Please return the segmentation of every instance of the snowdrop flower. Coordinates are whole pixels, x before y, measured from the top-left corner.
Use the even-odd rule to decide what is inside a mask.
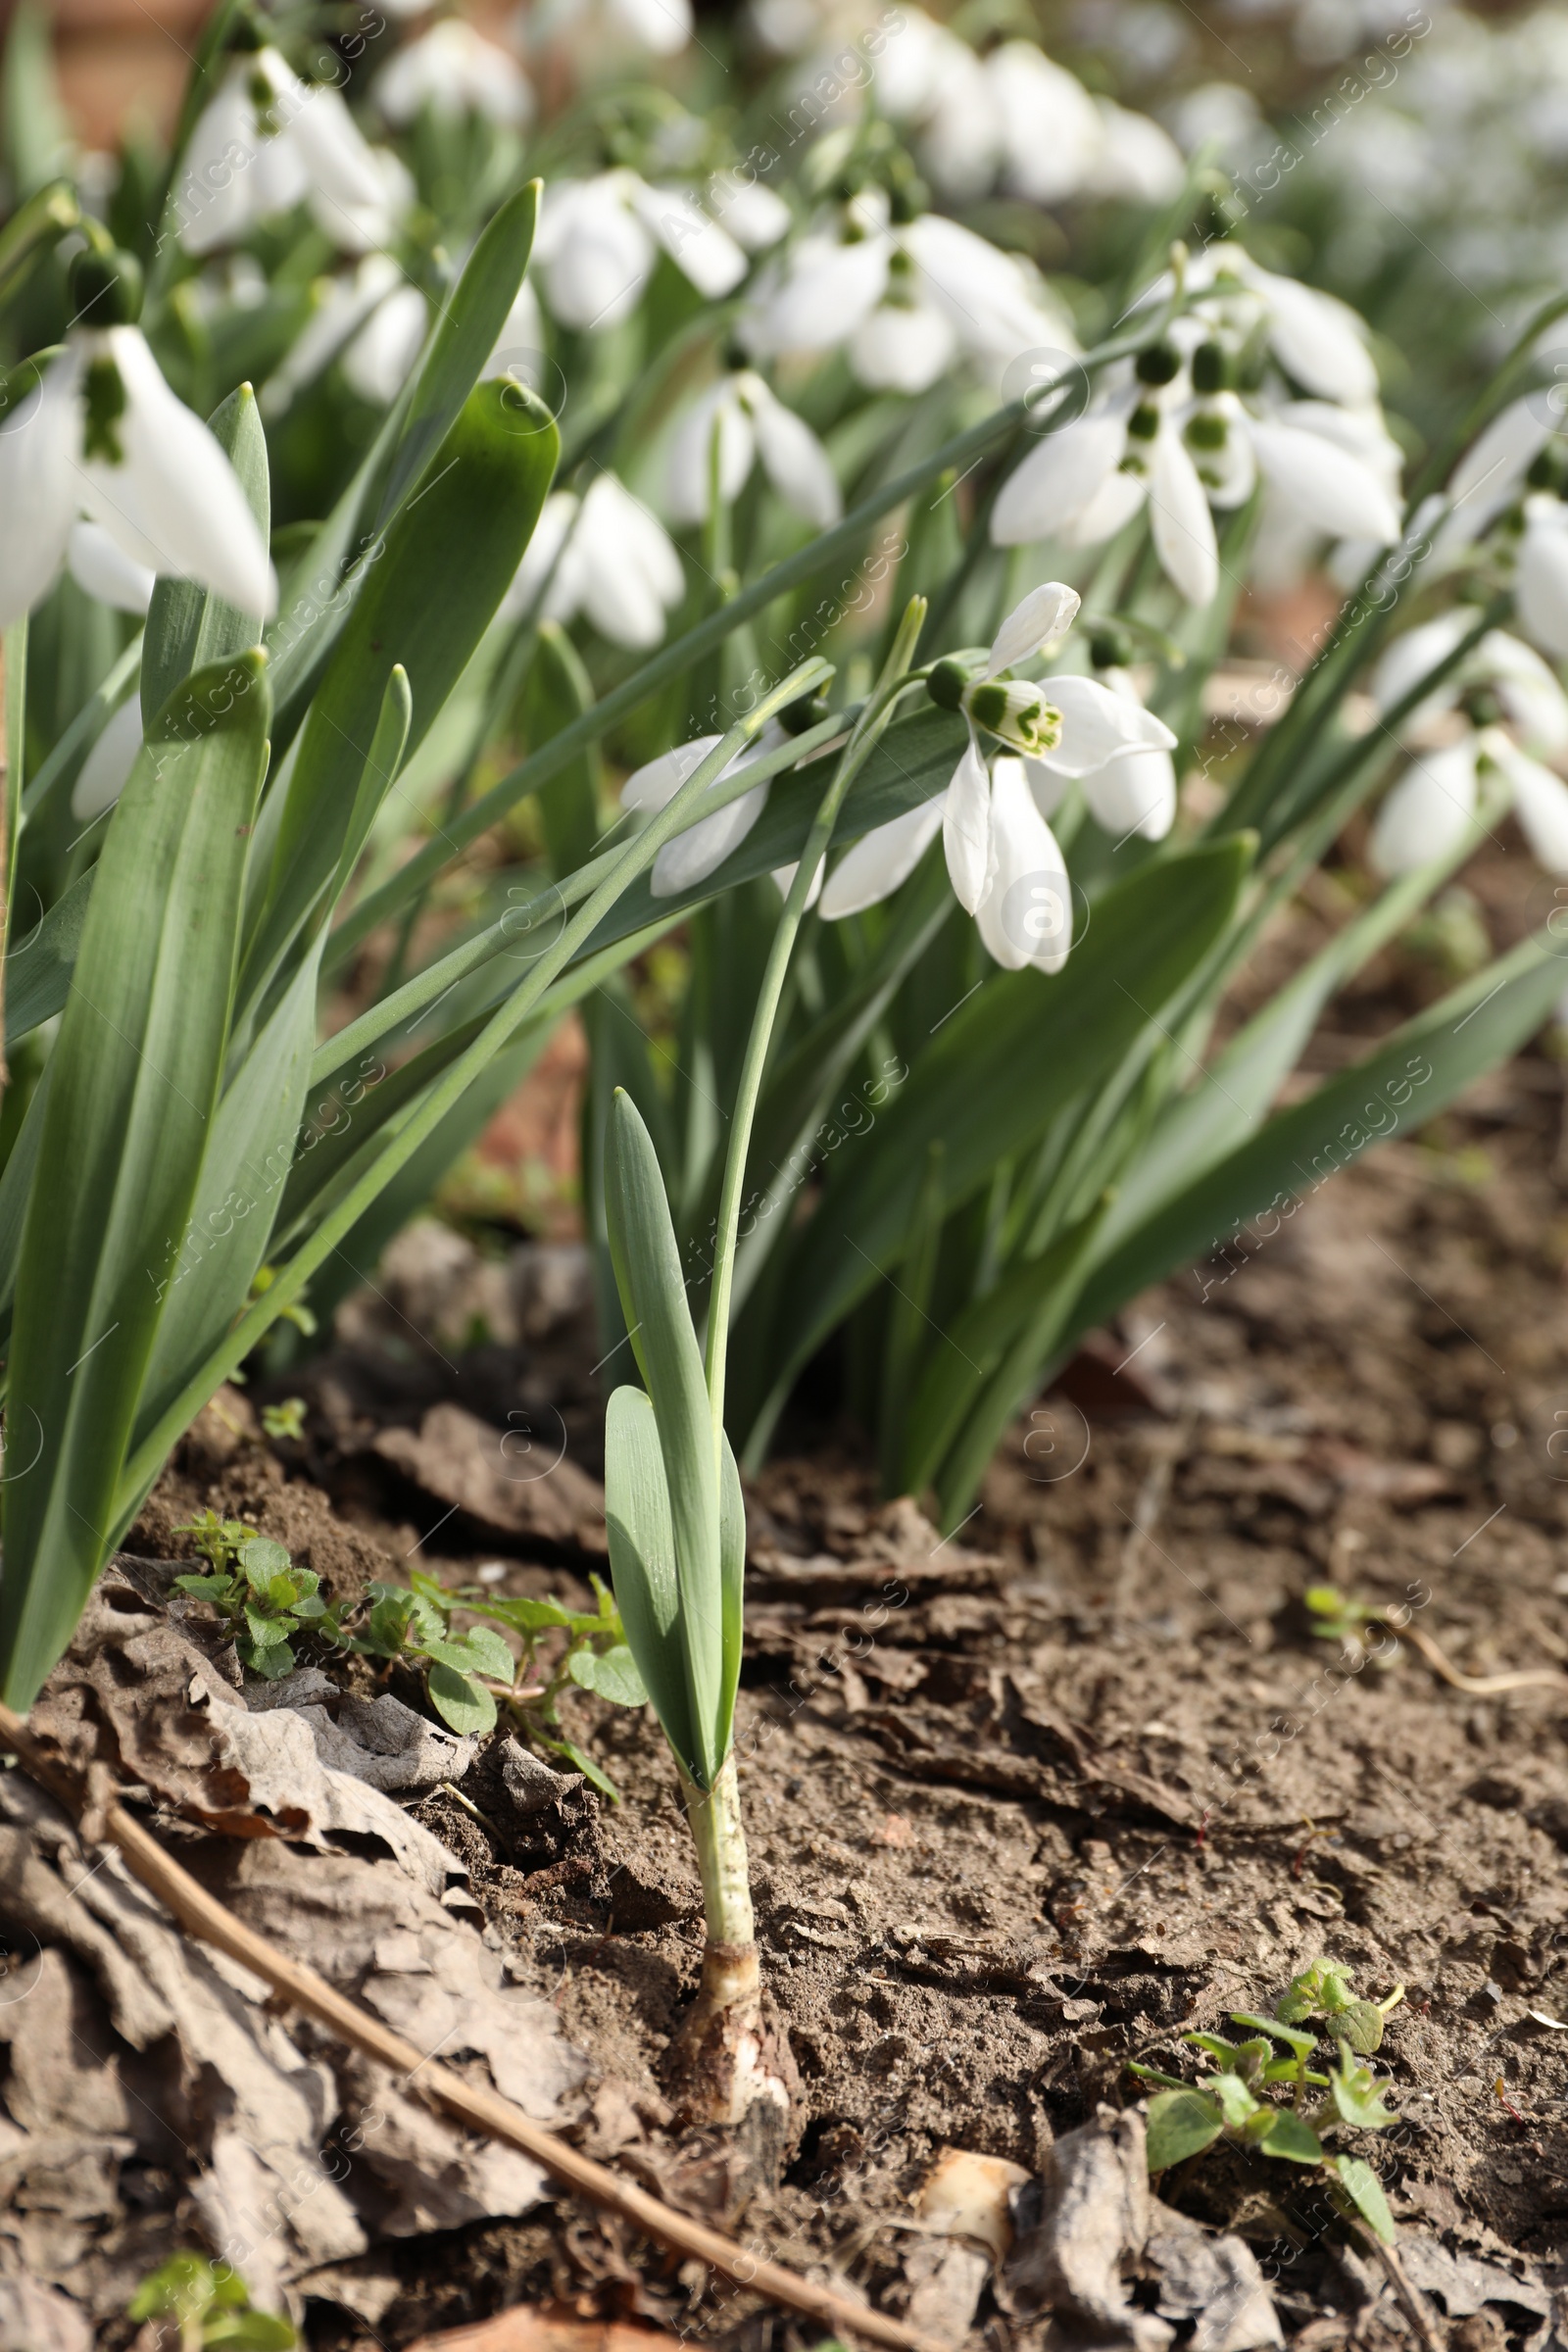
[[[0,627],[18,618],[49,591],[66,559],[73,525],[81,514],[102,527],[121,555],[145,569],[195,579],[251,615],[264,618],[274,610],[276,589],[266,546],[236,475],[209,428],[170,391],[134,319],[140,308],[139,271],[130,256],[78,255],[72,271],[72,304],[81,323],[0,431],[0,510],[7,521],[0,543]]]
[[[483,38],[466,20],[447,17],[400,51],[379,74],[374,86],[375,101],[388,122],[409,125],[426,108],[439,119],[456,122],[474,114],[502,126],[520,128],[533,117],[533,94],[526,76],[510,52]]]
[[[1514,727],[1529,750],[1551,757],[1568,751],[1568,697],[1548,666],[1533,649],[1506,631],[1489,630],[1463,662],[1403,721],[1407,735],[1421,731],[1477,686],[1490,688],[1506,720]],[[1403,633],[1382,656],[1369,682],[1372,699],[1380,714],[1390,711],[1439,663],[1453,651],[1475,624],[1474,608],[1458,607]]]
[[[845,345],[851,368],[864,387],[913,393],[927,388],[963,355],[998,372],[1021,352],[1047,345],[1059,350],[1074,348],[1069,330],[1043,308],[1024,266],[954,220],[929,213],[909,222],[894,222],[885,192],[868,188],[854,201],[842,228],[820,229],[804,238],[742,325],[742,338],[759,357],[816,352]]]
[[[547,499],[523,559],[502,604],[507,617],[518,618],[538,603],[539,616],[565,624],[581,612],[611,642],[641,650],[657,645],[665,634],[668,616],[684,596],[684,576],[679,555],[659,520],[609,472],[599,474],[581,498],[569,491],[556,491]]]
[[[264,415],[280,415],[305,386],[316,379],[334,359],[340,360],[346,379],[360,396],[377,406],[387,406],[402,386],[423,343],[429,314],[424,296],[405,279],[401,269],[388,254],[368,254],[348,277],[322,281],[318,306],[261,394]]]
[[[737,171],[727,170],[714,173],[708,183],[706,210],[743,249],[752,254],[763,252],[777,244],[790,227],[792,216],[787,202],[756,177],[743,178]]]
[[[1455,848],[1476,812],[1479,737],[1470,733],[1460,741],[1416,758],[1380,806],[1369,840],[1368,858],[1374,871],[1387,879],[1405,874]]]
[[[582,331],[616,324],[636,307],[662,247],[702,295],[715,300],[731,292],[746,274],[749,263],[739,243],[705,212],[690,191],[653,188],[628,168],[616,168],[588,180],[557,180],[545,192],[534,248],[549,308],[564,326]]]
[[[1525,396],[1506,406],[1491,420],[1454,468],[1446,490],[1452,512],[1439,541],[1440,548],[1457,541],[1474,542],[1520,493],[1539,458],[1561,426],[1552,424],[1548,404],[1538,394]]]
[[[726,505],[737,496],[759,457],[778,497],[820,530],[831,525],[842,516],[842,499],[828,455],[808,425],[781,403],[756,371],[742,368],[725,375],[697,400],[677,428],[670,454],[667,488],[668,511],[677,524],[696,524],[708,518],[711,481],[710,459],[717,434],[717,492]]]
[[[205,254],[243,237],[256,223],[307,200],[321,231],[347,250],[361,251],[385,239],[413,187],[397,159],[367,144],[338,89],[304,83],[274,47],[265,46],[231,58],[219,87],[194,125],[175,201],[181,241],[193,254]]]
[[[1020,39],[1004,43],[986,60],[986,74],[998,114],[1003,164],[1002,184],[1006,192],[1041,205],[1058,204],[1084,188],[1100,157],[1104,133],[1092,97],[1076,78],[1045,56],[1035,43]]]
[[[1500,774],[1512,793],[1514,809],[1533,855],[1548,873],[1568,873],[1568,785],[1535,755],[1568,753],[1568,698],[1544,662],[1508,632],[1489,631],[1461,665],[1411,715],[1408,726],[1426,724],[1468,695],[1473,709],[1490,701],[1515,732],[1495,723],[1472,725],[1458,740],[1417,757],[1383,802],[1373,825],[1368,854],[1373,869],[1388,878],[1407,872],[1458,847],[1478,804],[1478,772],[1487,766]],[[1380,710],[1394,707],[1461,639],[1473,622],[1462,609],[1415,628],[1390,648],[1372,677],[1372,695]]]
[[[78,587],[87,594],[117,610],[144,615],[149,607],[156,578],[156,570],[125,554],[100,524],[81,519],[72,525],[68,543],[67,564]]]
[[[699,819],[665,843],[656,857],[650,881],[651,896],[662,898],[678,895],[708,877],[744,841],[761,815],[768,797],[767,779],[718,811]],[[654,815],[667,805],[722,738],[714,733],[680,745],[635,771],[621,789],[622,809]],[[736,756],[707,789],[706,796],[789,739],[776,720],[767,722],[747,754]]]
[[[692,38],[693,21],[690,0],[548,0],[546,5],[518,17],[523,34],[541,43],[560,42],[586,57],[641,52],[656,56],[674,56],[684,49]]]
[[[1048,823],[1068,782],[1080,781],[1102,822],[1158,839],[1174,810],[1146,778],[1126,791],[1111,771],[1125,760],[1169,753],[1176,740],[1167,727],[1146,710],[1125,681],[1112,688],[1083,676],[1057,675],[1028,686],[998,674],[1062,640],[1079,610],[1076,592],[1056,582],[1032,591],[999,630],[981,678],[966,681],[959,663],[939,663],[930,680],[932,699],[961,711],[969,723],[969,741],[946,792],[861,838],[839,862],[821,894],[823,919],[840,920],[880,901],[903,883],[941,830],[951,883],[964,911],[976,916],[987,952],[1005,968],[1060,969],[1070,946],[1071,903],[1063,859]],[[989,769],[975,730],[995,735],[1025,756],[1002,755]]]
[[[1568,658],[1568,509],[1560,500],[1545,494],[1534,494],[1525,501],[1525,529],[1519,546],[1515,578],[1515,607],[1521,626],[1545,652],[1559,659]]]

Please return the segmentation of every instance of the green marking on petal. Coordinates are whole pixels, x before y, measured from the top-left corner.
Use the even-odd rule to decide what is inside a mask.
[[[86,371],[83,388],[85,418],[83,449],[86,458],[97,458],[114,465],[123,464],[123,452],[118,428],[126,409],[126,398],[121,373],[112,358],[93,359]]]

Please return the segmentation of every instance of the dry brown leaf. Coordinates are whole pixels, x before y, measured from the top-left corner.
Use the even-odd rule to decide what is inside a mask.
[[[484,1527],[502,1535],[527,1537],[548,1544],[603,1556],[607,1553],[603,1487],[564,1453],[546,1470],[550,1454],[543,1442],[529,1439],[524,1452],[515,1433],[502,1431],[453,1403],[440,1403],[427,1410],[417,1433],[404,1429],[382,1429],[372,1442],[375,1453],[433,1497],[461,1509]]]

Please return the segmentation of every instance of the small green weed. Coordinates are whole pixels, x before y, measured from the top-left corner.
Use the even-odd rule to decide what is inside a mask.
[[[126,2317],[137,2322],[172,2316],[178,2326],[181,2352],[291,2352],[299,2337],[288,2319],[251,2309],[245,2280],[225,2264],[216,2264],[195,2251],[181,2250],[168,2259],[141,2282],[126,2308]]]

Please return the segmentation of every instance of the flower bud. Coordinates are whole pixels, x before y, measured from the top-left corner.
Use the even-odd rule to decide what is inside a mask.
[[[935,664],[927,680],[927,689],[931,700],[944,710],[957,712],[963,706],[963,699],[968,683],[968,673],[962,664],[951,659],[944,659]]]
[[[1180,357],[1169,345],[1153,344],[1139,352],[1135,371],[1140,382],[1152,386],[1163,386],[1173,381],[1180,368]]]
[[[143,272],[134,256],[122,249],[113,247],[103,251],[89,249],[77,255],[72,266],[70,287],[75,323],[95,328],[133,325],[140,317],[143,295]]]
[[[1061,737],[1061,713],[1047,701],[1043,687],[1037,685],[985,679],[971,687],[964,696],[963,709],[976,724],[1027,754],[1039,754],[1055,748]]]

